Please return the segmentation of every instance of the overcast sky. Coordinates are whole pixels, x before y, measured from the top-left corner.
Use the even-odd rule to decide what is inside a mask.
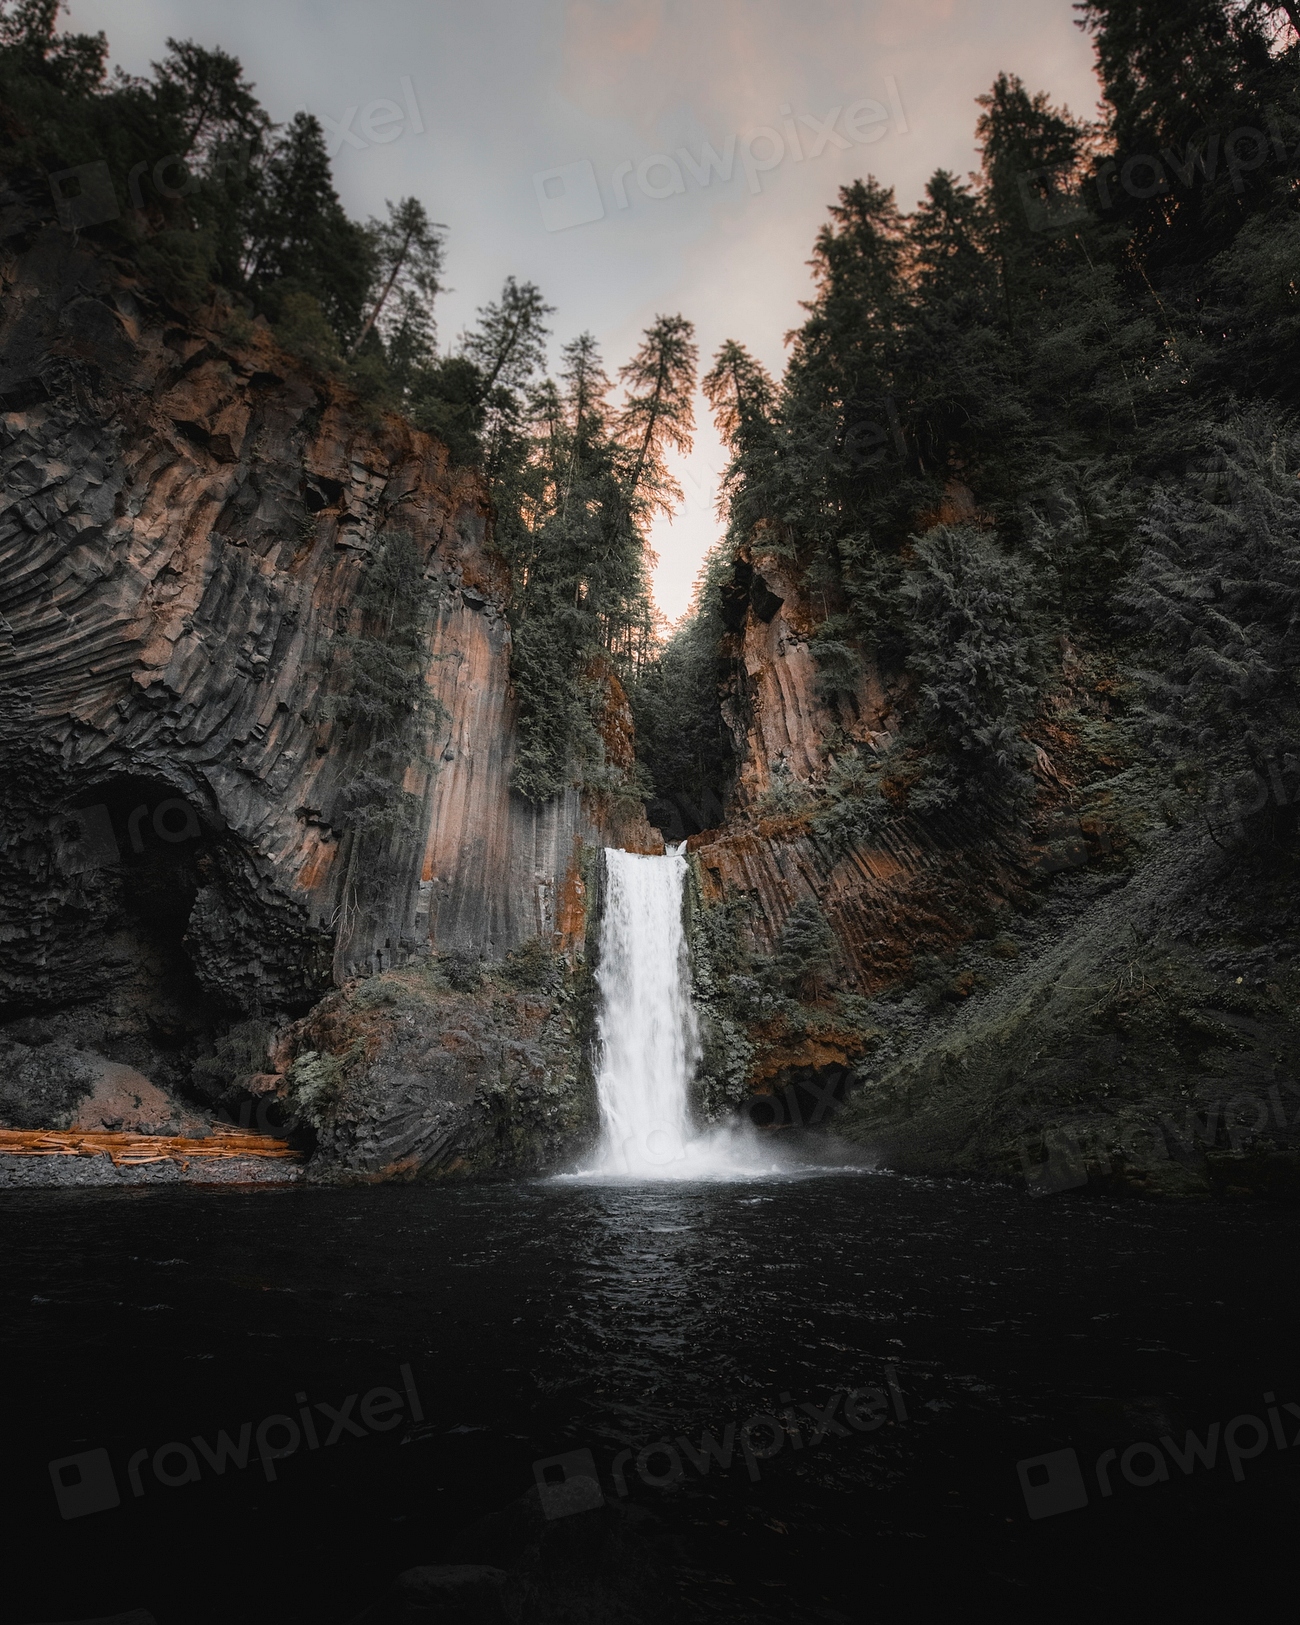
[[[553,351],[584,328],[596,333],[612,375],[656,314],[681,311],[696,324],[703,365],[726,337],[737,338],[779,373],[785,338],[809,292],[808,250],[839,185],[870,171],[911,208],[935,167],[966,173],[974,165],[975,98],[1003,68],[1089,117],[1098,96],[1089,47],[1066,0],[352,0],[70,0],[70,27],[108,33],[114,64],[144,74],[169,35],[222,46],[239,56],[271,116],[281,122],[303,107],[320,116],[330,134],[337,190],[355,217],[382,212],[384,200],[415,193],[448,229],[447,282],[438,310],[440,344],[448,348],[509,273],[538,283],[553,306]],[[656,599],[670,619],[683,613],[702,557],[721,532],[714,511],[722,451],[701,399],[695,451],[679,469],[687,501],[673,523],[656,525]],[[730,179],[709,166],[707,143],[725,168],[731,141]]]

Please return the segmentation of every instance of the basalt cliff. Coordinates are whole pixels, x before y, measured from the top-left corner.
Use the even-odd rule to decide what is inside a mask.
[[[0,930],[5,1059],[0,1116],[9,1125],[175,1130],[212,1110],[283,1127],[287,1074],[301,1052],[320,1056],[300,1119],[323,1124],[322,1076],[336,1093],[342,1074],[292,1024],[329,1021],[340,987],[426,963],[431,949],[498,964],[530,943],[572,958],[586,931],[591,858],[606,843],[656,849],[645,820],[575,791],[539,808],[512,793],[513,712],[504,568],[489,547],[490,512],[480,480],[399,418],[376,411],[283,352],[264,323],[172,309],[111,258],[11,202],[6,225],[0,358],[4,506],[0,521],[4,923]],[[365,1177],[461,1161],[498,1166],[502,1092],[531,1098],[543,1080],[566,1099],[565,1120],[582,1121],[572,1029],[545,963],[494,1000],[461,995],[439,978],[422,1008],[429,1036],[415,1061],[359,1012],[340,1048],[368,1056],[364,1108],[325,1134],[340,1163]],[[416,813],[389,843],[380,875],[345,809],[365,760],[330,710],[346,639],[359,628],[358,585],[381,536],[413,537],[429,589],[427,690],[401,791]],[[611,675],[605,736],[612,754],[631,752],[627,707]],[[513,1151],[537,1162],[545,1133],[522,1148]]]

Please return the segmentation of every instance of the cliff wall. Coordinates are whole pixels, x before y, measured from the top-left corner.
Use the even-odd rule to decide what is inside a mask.
[[[751,939],[762,953],[772,953],[789,910],[804,897],[816,897],[836,933],[841,985],[866,994],[909,975],[916,954],[948,948],[973,933],[975,922],[1007,907],[1042,854],[1016,833],[990,830],[976,807],[959,808],[924,823],[901,815],[871,840],[846,848],[818,836],[808,815],[838,756],[861,746],[883,753],[899,727],[900,692],[887,683],[870,651],[859,651],[860,671],[855,690],[824,693],[811,640],[827,609],[811,597],[785,561],[756,549],[742,551],[724,597],[722,712],[732,735],[737,765],[735,790],[716,827],[689,838],[688,849],[697,854],[706,903],[742,896],[751,900]]]
[[[243,1014],[299,1014],[346,977],[392,968],[434,948],[458,948],[496,960],[533,936],[572,952],[585,932],[584,854],[608,842],[654,847],[649,826],[576,792],[538,809],[512,794],[513,716],[504,566],[490,551],[490,511],[477,476],[451,467],[443,446],[292,359],[262,322],[249,324],[218,304],[199,318],[168,308],[124,266],[28,211],[12,198],[1,225],[0,419],[5,498],[0,509],[0,772],[5,776],[0,984],[11,1041],[65,1041],[177,1086],[208,1035]],[[325,701],[340,687],[340,635],[360,630],[357,589],[380,536],[394,531],[416,539],[434,599],[425,707],[402,788],[417,797],[417,827],[395,839],[382,885],[361,872],[346,796],[365,763]]]

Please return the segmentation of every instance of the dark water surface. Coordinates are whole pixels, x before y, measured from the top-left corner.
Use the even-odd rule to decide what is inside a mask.
[[[588,1449],[613,1502],[619,1452],[712,1431],[791,1406],[802,1422],[774,1456],[701,1472],[662,1452],[621,1463],[627,1502],[650,1510],[666,1540],[676,1619],[765,1619],[1094,1618],[1199,1617],[1221,1593],[1248,1619],[1290,1617],[1262,1599],[1289,1581],[1300,1500],[1300,1431],[1294,1260],[1300,1214],[1255,1206],[1123,1204],[890,1176],[841,1173],[720,1185],[601,1185],[581,1181],[462,1187],[9,1193],[0,1199],[4,1244],[6,1622],[79,1620],[145,1606],[162,1622],[348,1621],[406,1567],[455,1555],[457,1532],[528,1492],[537,1460]],[[346,1416],[330,1446],[328,1414],[312,1410],[319,1448],[217,1474],[191,1444],[323,1404]],[[1111,1461],[1104,1497],[1093,1465],[1102,1451],[1206,1430],[1220,1424],[1215,1463],[1184,1474],[1166,1451]],[[1082,1479],[1058,1460],[1030,1518],[1016,1463],[1073,1447]],[[861,1428],[843,1426],[844,1391],[878,1387],[853,1409]],[[64,1518],[48,1463],[86,1457],[63,1472]],[[814,1446],[815,1420],[836,1395],[829,1434]],[[263,1432],[269,1449],[289,1442],[287,1421]],[[423,1417],[415,1420],[400,1367],[407,1366]],[[761,1451],[779,1436],[761,1423],[750,1434]]]

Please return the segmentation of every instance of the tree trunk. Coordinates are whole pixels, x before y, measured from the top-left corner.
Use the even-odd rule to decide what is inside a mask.
[[[383,290],[365,322],[358,336],[346,353],[346,357],[349,361],[355,356],[360,346],[376,321],[394,285],[406,258],[409,248],[412,234],[408,232],[395,262],[393,270]]]

